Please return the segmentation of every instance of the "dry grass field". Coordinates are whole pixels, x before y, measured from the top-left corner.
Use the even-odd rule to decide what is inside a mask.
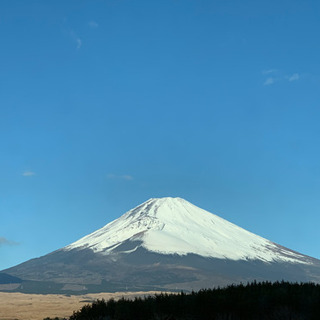
[[[104,298],[106,300],[113,298],[118,299],[122,297],[131,298],[138,296],[146,296],[155,294],[157,292],[136,292],[134,293],[130,292],[108,293],[91,294],[75,296],[53,295],[21,294],[23,293],[8,293],[0,292],[0,320],[41,320],[47,317],[67,317],[72,315],[73,311],[79,310],[82,306],[95,300]]]

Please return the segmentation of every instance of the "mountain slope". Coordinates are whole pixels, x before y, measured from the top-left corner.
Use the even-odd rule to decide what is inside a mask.
[[[268,280],[309,281],[320,282],[320,261],[288,249],[245,230],[180,198],[163,198],[159,199],[151,199],[124,214],[124,215],[91,234],[59,250],[39,258],[31,260],[3,271],[24,281],[16,290],[24,292],[61,293],[76,293],[130,290],[190,290],[256,280]]]
[[[131,210],[118,219],[108,224],[104,227],[66,247],[65,250],[89,248],[96,252],[107,254],[111,252],[125,241],[129,239],[142,241],[141,246],[149,251],[165,254],[176,254],[180,255],[195,254],[207,257],[236,260],[256,259],[267,262],[276,261],[282,261],[300,263],[309,263],[305,256],[279,246],[270,241],[245,230],[215,215],[193,205],[189,202],[180,198],[163,198],[161,199],[151,199]]]

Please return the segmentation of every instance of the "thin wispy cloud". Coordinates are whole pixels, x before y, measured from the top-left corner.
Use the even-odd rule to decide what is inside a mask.
[[[78,50],[82,47],[83,43],[82,39],[74,29],[74,28],[69,26],[68,20],[66,17],[63,21],[62,26],[62,31],[66,37],[68,37],[74,44],[77,50]]]
[[[93,29],[98,28],[98,23],[94,21],[90,21],[88,24],[89,27]]]
[[[72,40],[75,45],[77,50],[80,50],[83,44],[83,38],[78,35],[78,34],[73,27],[68,26],[68,22],[66,18],[65,18],[63,22],[63,32]],[[89,28],[94,29],[98,28],[99,26],[97,22],[93,20],[92,20],[88,22],[87,25]]]
[[[274,73],[278,72],[277,71],[277,69],[266,69],[268,70],[264,70],[263,69],[262,74],[266,75]]]
[[[288,77],[288,81],[290,82],[299,80],[300,77],[298,73],[296,73],[292,74],[292,75]]]
[[[275,80],[273,77],[269,77],[265,80],[264,85],[267,86],[274,84]]]
[[[127,180],[129,181],[134,179],[133,176],[129,175],[124,175],[123,174],[122,179]]]
[[[73,40],[74,41],[76,45],[76,49],[78,50],[80,49],[82,45],[82,41],[80,37],[72,30],[70,30],[70,35]]]
[[[267,70],[263,70],[262,73],[265,77],[263,84],[264,86],[268,86],[272,85],[276,82],[283,82],[287,81],[291,82],[296,81],[300,79],[300,77],[299,73],[294,73],[290,75],[286,74],[280,70],[276,69],[265,69]]]
[[[6,246],[11,246],[18,245],[18,243],[14,241],[8,240],[8,239],[4,237],[0,237],[0,247],[3,246],[8,245]]]
[[[108,174],[107,177],[109,179],[120,180],[124,180],[129,181],[134,180],[133,176],[129,175],[122,175]]]
[[[274,68],[269,68],[271,69],[266,69],[262,71],[262,73],[265,77],[266,76],[265,80],[263,84],[265,86],[269,86],[274,84],[278,75],[278,70]]]
[[[77,38],[76,41],[77,45],[77,49],[80,49],[82,45],[82,40],[79,38]]]
[[[36,173],[32,171],[28,170],[26,172],[25,170],[22,174],[22,176],[26,177],[30,177],[36,175]]]

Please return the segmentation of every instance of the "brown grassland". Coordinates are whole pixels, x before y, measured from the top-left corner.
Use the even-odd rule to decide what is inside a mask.
[[[48,295],[14,293],[0,292],[0,320],[41,320],[47,317],[62,317],[60,318],[72,316],[73,311],[79,310],[82,306],[99,299],[103,299],[107,300],[111,298],[118,299],[122,297],[129,298],[133,298],[137,296],[146,296],[153,295],[157,292],[128,292],[106,293],[67,296],[63,295],[56,295],[52,294]]]

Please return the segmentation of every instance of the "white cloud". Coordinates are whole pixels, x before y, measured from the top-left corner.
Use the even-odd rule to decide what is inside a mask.
[[[88,23],[89,27],[95,29],[93,28],[98,28],[98,23],[94,21],[91,21]]]
[[[300,77],[298,73],[296,73],[292,74],[292,75],[288,77],[288,81],[290,81],[290,82],[299,80]]]
[[[278,72],[277,71],[277,69],[266,69],[268,70],[264,70],[263,69],[262,74],[266,75],[274,73]]]
[[[7,239],[4,237],[0,237],[0,246],[5,245],[10,245],[10,246],[14,245],[18,245],[18,243],[13,241],[11,241]]]
[[[80,38],[76,38],[77,48],[78,49],[80,49],[82,45],[82,40]]]
[[[107,177],[109,179],[123,180],[130,181],[134,179],[133,176],[125,174],[126,175],[118,175],[112,174],[108,174]]]
[[[269,77],[265,80],[264,84],[265,86],[274,84],[275,80],[273,77]]]
[[[70,33],[70,35],[73,40],[76,44],[77,51],[78,50],[81,48],[82,44],[82,39],[81,41],[80,37],[77,36],[73,30],[71,30]]]
[[[69,35],[73,41],[76,45],[76,49],[79,50],[81,48],[82,44],[82,39],[73,31],[75,30],[69,29],[69,32],[68,30]]]
[[[282,71],[277,69],[265,69],[267,70],[263,70],[262,73],[265,77],[265,80],[263,84],[265,86],[273,85],[275,82],[279,83],[284,81],[288,81],[291,82],[296,81],[300,79],[300,77],[299,73],[294,73],[290,75],[286,74]]]
[[[122,179],[127,180],[133,180],[133,177],[130,175],[122,175],[122,177],[121,175]]]
[[[25,171],[22,173],[22,176],[28,177],[33,176],[37,173],[34,172],[29,170]]]

